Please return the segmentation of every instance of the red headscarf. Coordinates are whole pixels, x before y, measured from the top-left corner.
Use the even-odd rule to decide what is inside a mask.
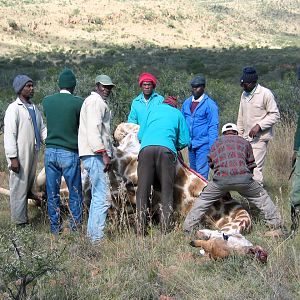
[[[176,97],[172,96],[169,96],[162,102],[165,103],[173,107],[177,108],[177,101]]]
[[[156,77],[150,73],[143,73],[141,74],[140,74],[138,82],[139,82],[139,86],[141,86],[143,82],[152,82],[153,85],[155,89],[157,82],[157,81]]]

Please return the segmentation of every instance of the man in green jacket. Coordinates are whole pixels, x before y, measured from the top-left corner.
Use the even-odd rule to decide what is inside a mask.
[[[299,226],[300,218],[300,148],[300,116],[298,119],[297,129],[295,134],[294,145],[294,152],[292,158],[292,165],[294,169],[294,173],[293,177],[292,188],[290,196],[291,200],[291,216],[292,224],[291,228],[292,232],[296,231]],[[300,67],[298,67],[298,80],[300,80]]]
[[[47,123],[48,132],[46,142],[45,160],[46,186],[48,201],[48,213],[50,221],[50,229],[53,234],[59,234],[62,230],[60,211],[60,189],[61,177],[64,176],[69,192],[70,226],[70,230],[76,230],[82,221],[82,201],[83,203],[80,163],[78,152],[78,132],[80,112],[83,101],[82,99],[73,95],[76,84],[76,79],[74,73],[69,69],[65,69],[60,73],[58,83],[60,92],[44,98],[42,103]]]
[[[177,152],[187,146],[189,142],[189,132],[184,117],[177,108],[177,100],[173,97],[168,97],[164,102],[149,113],[137,136],[141,142],[141,148],[138,158],[138,184],[136,200],[137,210],[137,233],[144,235],[146,230],[146,223],[150,206],[151,188],[155,182],[159,181],[161,188],[161,203],[160,220],[161,228],[163,233],[167,232],[170,228],[173,209],[173,191],[176,169]]]

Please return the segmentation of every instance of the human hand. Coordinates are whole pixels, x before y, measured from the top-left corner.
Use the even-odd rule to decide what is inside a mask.
[[[10,158],[11,166],[10,164],[10,169],[15,173],[19,173],[20,169],[20,166],[18,158]]]
[[[249,137],[253,138],[256,137],[257,134],[260,130],[261,132],[261,129],[259,125],[257,124],[250,130],[249,135]]]
[[[103,162],[105,166],[103,170],[104,172],[108,172],[110,168],[111,164],[111,162],[110,158],[106,152],[105,151],[102,155],[103,159]]]

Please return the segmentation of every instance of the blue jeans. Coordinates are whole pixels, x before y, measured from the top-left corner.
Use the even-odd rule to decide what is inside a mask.
[[[50,221],[50,228],[52,233],[57,234],[61,231],[62,227],[61,221],[60,208],[61,203],[60,198],[60,191],[61,177],[64,176],[69,192],[70,226],[71,230],[76,230],[78,226],[82,223],[82,212],[83,202],[82,189],[80,165],[80,160],[77,153],[57,148],[46,148],[45,154],[45,158],[46,186],[48,201],[48,213]]]
[[[189,149],[189,160],[190,168],[197,172],[201,175],[206,179],[208,179],[209,169],[208,159],[209,151],[209,147],[205,145],[204,146],[197,148],[193,149]]]
[[[92,242],[96,242],[102,239],[104,235],[104,231],[105,223],[109,206],[110,206],[107,200],[108,194],[108,190],[107,179],[106,175],[103,171],[104,167],[102,156],[98,155],[92,155],[90,156],[85,156],[81,157],[84,167],[87,171],[89,175],[91,181],[92,187],[92,196],[87,227],[87,234],[90,238]]]

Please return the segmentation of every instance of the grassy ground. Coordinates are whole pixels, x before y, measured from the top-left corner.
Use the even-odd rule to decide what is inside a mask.
[[[257,68],[262,84],[272,89],[277,98],[283,121],[277,126],[276,137],[270,146],[265,173],[267,189],[290,226],[289,203],[289,183],[290,161],[296,119],[299,108],[299,85],[295,71],[299,61],[299,0],[227,1],[191,1],[174,0],[171,5],[166,1],[103,0],[99,2],[92,1],[0,0],[0,133],[6,106],[15,98],[11,86],[12,80],[17,73],[25,73],[32,77],[36,83],[35,103],[40,103],[43,97],[57,90],[57,75],[65,65],[74,69],[78,79],[77,94],[86,97],[93,87],[93,79],[99,73],[107,73],[118,85],[110,100],[113,114],[113,127],[120,122],[126,120],[131,101],[139,91],[137,79],[140,72],[152,71],[159,79],[158,92],[164,95],[176,95],[181,103],[190,93],[189,81],[196,73],[204,73],[207,78],[207,91],[217,102],[220,108],[221,124],[236,121],[240,93],[239,80],[242,68],[247,65],[253,65]],[[299,233],[294,239],[282,240],[269,240],[260,235],[266,230],[259,216],[253,212],[254,227],[248,238],[254,243],[265,247],[269,253],[269,261],[265,266],[248,259],[233,256],[227,260],[203,262],[198,255],[198,251],[189,246],[189,240],[179,229],[163,237],[155,227],[149,237],[137,238],[126,223],[120,232],[108,224],[107,237],[99,247],[92,247],[87,240],[84,232],[78,235],[66,234],[55,241],[49,233],[49,224],[45,210],[30,209],[31,227],[23,230],[17,230],[10,225],[9,203],[7,197],[0,196],[0,300],[11,297],[8,287],[13,292],[19,290],[22,284],[18,279],[22,273],[37,278],[27,288],[27,299],[157,299],[164,300],[183,299],[300,299],[300,265],[299,254],[300,240]],[[3,146],[3,135],[0,134],[0,184],[8,187],[7,172]],[[20,251],[22,262],[17,257],[15,244]]]
[[[31,296],[33,284],[28,285],[27,291],[29,296],[38,299],[166,299],[161,296],[174,297],[169,299],[291,299],[298,299],[300,295],[299,282],[300,278],[299,257],[300,237],[299,232],[293,239],[279,240],[262,237],[263,232],[267,230],[258,214],[252,211],[254,226],[247,238],[253,242],[267,249],[269,256],[268,262],[265,266],[250,259],[235,256],[223,261],[203,261],[196,250],[188,245],[191,237],[185,237],[179,229],[163,237],[155,227],[147,238],[137,238],[130,227],[125,224],[119,231],[109,223],[107,227],[107,236],[99,246],[92,246],[85,237],[85,233],[75,234],[66,233],[58,239],[53,239],[49,232],[49,225],[45,211],[33,208],[29,211],[32,225],[28,229],[17,230],[10,226],[8,197],[0,196],[0,209],[1,247],[0,272],[10,270],[13,265],[25,270],[35,270],[43,267],[43,261],[49,269],[46,274],[35,281],[35,296]],[[286,153],[291,153],[292,139],[293,126],[278,126],[276,137],[270,146],[268,160],[265,172],[267,188],[286,220],[286,225],[290,226],[288,193],[290,184],[287,179],[289,174],[289,157]],[[16,242],[24,254],[23,265],[19,263],[15,252],[11,250],[12,241]],[[6,299],[5,283],[0,281],[0,295]],[[13,286],[17,278],[12,275],[10,283],[12,289],[17,289],[19,285]]]

